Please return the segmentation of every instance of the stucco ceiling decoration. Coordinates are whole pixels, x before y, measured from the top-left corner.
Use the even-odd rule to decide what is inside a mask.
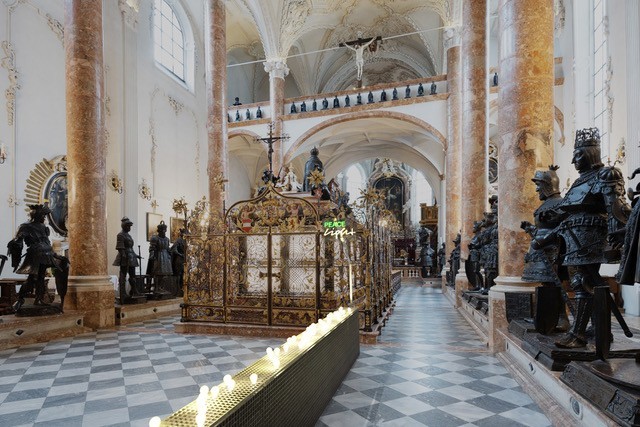
[[[385,62],[400,64],[404,70],[414,70],[416,77],[439,74],[442,68],[442,27],[456,22],[461,0],[274,0],[270,1],[250,0],[230,0],[228,8],[228,37],[230,49],[253,47],[250,55],[256,59],[280,59],[293,55],[299,56],[287,59],[297,86],[303,94],[326,91],[327,82],[343,67],[352,65],[353,56],[349,50],[337,49],[339,43],[354,39],[359,31],[366,37],[399,37],[385,42],[378,52]],[[371,81],[383,82],[379,67],[369,67]],[[355,80],[346,72],[345,80],[333,83],[333,87],[344,87]],[[263,45],[264,56],[259,58],[260,51],[254,47],[258,41]],[[249,15],[252,21],[253,29],[246,27]],[[386,49],[398,52],[394,55],[384,55]],[[367,54],[365,61],[374,62],[372,55]],[[237,57],[237,63],[247,61]]]

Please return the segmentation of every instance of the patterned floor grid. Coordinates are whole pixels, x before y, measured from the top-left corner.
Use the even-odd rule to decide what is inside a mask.
[[[219,383],[225,374],[237,372],[263,355],[266,347],[282,344],[282,340],[221,336],[182,335],[173,333],[174,318],[163,318],[113,330],[103,330],[75,337],[0,351],[0,426],[147,426],[152,415],[166,416],[194,399],[201,385]],[[400,290],[395,310],[376,345],[362,345],[360,356],[320,418],[317,426],[516,426],[549,426],[549,421],[481,342],[461,316],[447,303],[439,290],[427,287],[409,286]]]

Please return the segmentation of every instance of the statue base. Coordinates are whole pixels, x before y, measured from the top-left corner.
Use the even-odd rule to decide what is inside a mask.
[[[534,325],[522,320],[515,320],[510,323],[509,330],[517,336],[521,333],[522,344],[522,348],[544,366],[548,369],[555,371],[562,371],[571,361],[588,362],[598,360],[595,350],[595,345],[590,343],[584,348],[565,349],[556,346],[554,342],[565,334],[563,333],[556,333],[548,335],[542,335],[530,329]],[[609,359],[633,359],[640,351],[638,344],[616,334],[615,340],[612,344],[609,355]]]
[[[582,396],[601,411],[622,426],[640,426],[640,365],[633,359],[617,359],[605,361],[597,361],[589,363],[583,362],[570,362],[559,379]]]
[[[59,303],[48,305],[29,305],[25,304],[15,313],[16,317],[33,317],[54,315],[63,313],[62,309]]]

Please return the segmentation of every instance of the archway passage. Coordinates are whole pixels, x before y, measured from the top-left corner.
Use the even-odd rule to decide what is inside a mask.
[[[406,164],[423,173],[433,190],[436,199],[440,201],[440,181],[444,170],[445,148],[445,137],[433,126],[417,118],[403,114],[384,111],[362,113],[339,117],[319,124],[312,128],[295,141],[284,156],[285,164],[293,162],[304,164],[312,147],[318,147],[324,165],[326,178],[332,178],[352,164],[372,157],[389,158]]]

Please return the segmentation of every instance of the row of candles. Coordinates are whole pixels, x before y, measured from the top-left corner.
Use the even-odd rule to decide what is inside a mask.
[[[274,371],[280,368],[281,364],[281,356],[288,353],[297,347],[300,352],[305,350],[328,333],[335,325],[350,315],[353,310],[349,307],[347,308],[341,307],[336,311],[329,313],[325,318],[321,319],[316,323],[309,325],[301,334],[290,336],[282,346],[274,349],[269,346],[266,350],[266,354]],[[232,393],[237,383],[230,374],[223,376],[223,382],[210,388],[206,385],[201,386],[199,395],[196,401],[196,405],[197,411],[195,419],[195,424],[199,427],[204,427],[208,409],[207,402],[211,401],[214,405],[221,392]],[[161,418],[156,416],[149,420],[149,427],[157,427],[161,426]],[[253,373],[249,376],[249,380],[252,386],[258,385],[258,373]]]

